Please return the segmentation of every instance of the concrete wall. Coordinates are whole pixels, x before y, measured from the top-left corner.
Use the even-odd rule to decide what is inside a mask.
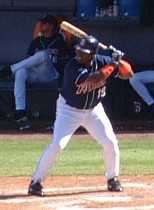
[[[13,63],[21,59],[25,56],[26,52],[31,40],[33,27],[37,20],[44,16],[46,14],[60,15],[68,17],[72,17],[75,9],[75,0],[66,0],[68,1],[58,0],[54,1],[50,0],[31,0],[27,1],[23,0],[0,0],[0,26],[1,30],[0,35],[0,63]]]
[[[65,1],[59,0],[54,1],[52,0],[31,0],[27,1],[23,0],[15,0],[13,1],[14,3],[14,7],[22,6],[27,7],[32,7],[32,6],[37,8],[39,7],[43,7],[52,8],[54,10],[60,9],[60,10],[64,9],[63,10],[67,9],[69,10],[73,9],[74,5],[74,0],[69,0]]]
[[[0,0],[0,6],[7,6],[11,8],[13,10],[19,7],[32,7],[36,8],[41,7],[52,8],[57,10],[58,9],[63,9],[64,12],[65,9],[70,10],[74,7],[75,1],[76,0],[69,0],[65,1],[61,0],[31,0],[27,1],[23,0]],[[0,10],[2,9],[1,7]]]
[[[0,39],[0,63],[12,63],[17,61],[24,57],[32,37],[32,30],[35,23],[38,18],[42,17],[43,13],[34,13],[28,12],[30,13],[18,12],[0,12],[0,24],[1,28]]]
[[[11,6],[11,0],[1,0],[0,2],[0,6]]]

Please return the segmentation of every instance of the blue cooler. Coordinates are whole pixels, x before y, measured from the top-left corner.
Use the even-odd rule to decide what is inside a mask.
[[[119,0],[120,6],[120,11],[121,15],[128,16],[140,16],[141,8],[141,0]]]
[[[96,0],[78,0],[78,16],[87,17],[93,17],[95,16],[96,8]]]

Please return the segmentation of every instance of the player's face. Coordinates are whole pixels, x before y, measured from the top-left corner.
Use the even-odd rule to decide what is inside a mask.
[[[44,35],[48,34],[52,35],[52,34],[54,31],[54,26],[52,24],[48,23],[43,23],[42,26],[42,32]]]
[[[90,65],[92,60],[94,56],[94,54],[89,53],[91,54],[87,53],[86,53],[80,50],[76,49],[75,52],[76,52],[76,56],[75,57],[78,62],[82,64],[89,65]]]

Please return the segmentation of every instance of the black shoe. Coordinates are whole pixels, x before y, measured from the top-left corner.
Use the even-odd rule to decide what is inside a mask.
[[[46,126],[46,130],[49,131],[53,132],[54,130],[54,126],[52,124],[50,127],[50,124],[47,128]]]
[[[121,185],[120,181],[115,177],[111,179],[110,178],[107,182],[107,185],[108,191],[117,192],[122,192],[123,191],[123,187]]]
[[[25,116],[21,118],[17,120],[16,119],[18,129],[21,131],[25,130],[29,130],[31,127],[30,123],[27,117],[28,116]]]
[[[30,129],[31,127],[30,123],[27,116],[26,115],[26,111],[24,110],[17,110],[15,116],[18,129],[21,130],[21,131]]]
[[[0,79],[9,79],[11,77],[12,73],[10,65],[5,65],[1,67],[0,70]]]
[[[16,110],[15,113],[15,117],[16,121],[17,121],[26,116],[26,110],[22,109],[18,110]]]
[[[40,182],[33,183],[35,182],[32,180],[29,186],[28,191],[28,195],[43,196],[43,191],[42,190],[43,188],[41,184],[40,183]]]

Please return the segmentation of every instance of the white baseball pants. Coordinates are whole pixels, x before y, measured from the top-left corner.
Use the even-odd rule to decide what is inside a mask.
[[[94,109],[88,110],[83,110],[77,109],[67,105],[63,97],[59,96],[57,103],[57,113],[55,124],[53,137],[53,141],[49,144],[47,148],[44,152],[39,162],[36,170],[33,176],[34,182],[39,181],[44,181],[48,173],[50,167],[52,169],[57,158],[61,150],[63,150],[68,143],[71,137],[77,128],[81,126],[85,127],[92,137],[96,139],[98,143],[104,147],[104,154],[106,169],[106,175],[108,179],[112,178],[119,175],[119,149],[117,140],[112,128],[111,124],[107,116],[104,111],[102,104],[100,102]]]

